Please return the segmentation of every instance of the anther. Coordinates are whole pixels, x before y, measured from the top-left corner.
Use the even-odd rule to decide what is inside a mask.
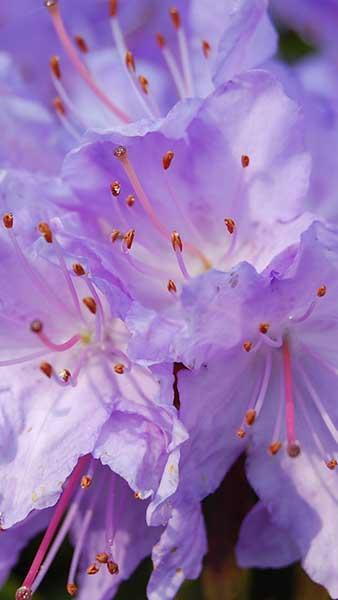
[[[183,249],[183,246],[181,238],[177,231],[173,231],[171,235],[171,238],[172,246],[175,252],[176,252],[178,249],[181,253]]]
[[[47,9],[52,9],[56,7],[58,2],[57,0],[45,0],[44,4]]]
[[[137,491],[135,492],[134,493],[134,498],[138,500],[141,500],[142,498],[141,492]]]
[[[60,80],[61,78],[61,73],[60,62],[59,57],[58,57],[55,55],[50,58],[50,67],[53,74],[56,78]]]
[[[103,553],[98,553],[96,556],[96,561],[102,564],[107,564],[109,559],[109,555],[105,552],[101,552]]]
[[[40,320],[36,319],[32,321],[30,325],[30,330],[35,333],[37,333],[37,334],[41,332],[43,328],[43,324]]]
[[[262,323],[259,325],[259,329],[260,333],[265,334],[268,332],[270,326],[269,323]]]
[[[126,204],[130,207],[132,207],[134,205],[135,201],[135,197],[131,194],[127,196],[126,200]]]
[[[243,439],[246,435],[246,433],[244,429],[241,428],[237,430],[236,434],[238,438]]]
[[[323,285],[319,287],[317,291],[317,295],[318,297],[322,297],[325,296],[327,289],[325,285]]]
[[[67,384],[71,377],[71,372],[67,369],[63,369],[59,374],[60,379],[62,379]]]
[[[87,489],[91,486],[92,482],[92,477],[88,475],[83,475],[81,479],[80,485],[82,489]]]
[[[122,237],[120,230],[116,229],[114,229],[111,233],[111,239],[112,243],[114,243],[119,239],[123,239],[123,235]]]
[[[125,366],[121,363],[116,363],[118,364],[114,365],[114,370],[116,374],[123,374],[125,371]]]
[[[288,454],[291,458],[295,458],[299,456],[301,452],[300,445],[295,442],[291,442],[293,443],[288,444],[287,448],[287,452]]]
[[[97,310],[97,305],[95,300],[93,297],[87,296],[89,297],[84,297],[82,300],[83,303],[88,309],[92,314],[96,314]]]
[[[135,236],[135,230],[133,229],[129,229],[125,235],[124,234],[123,240],[125,244],[127,249],[130,250],[132,246]]]
[[[242,155],[241,158],[241,163],[243,168],[247,168],[248,167],[250,163],[250,159],[248,155]]]
[[[249,352],[251,350],[252,346],[252,342],[248,341],[246,341],[243,343],[243,347],[246,352]]]
[[[127,67],[130,72],[135,72],[136,68],[135,64],[135,60],[132,52],[128,50],[127,51],[125,55],[125,63]]]
[[[169,168],[174,157],[174,153],[172,150],[168,150],[163,156],[162,161],[163,167],[166,171]]]
[[[338,463],[337,460],[333,459],[330,460],[326,462],[326,466],[331,470],[333,470],[337,467]]]
[[[157,33],[156,36],[156,41],[158,45],[162,50],[166,44],[166,42],[165,38],[161,33]]]
[[[2,220],[3,220],[3,224],[6,229],[12,229],[13,227],[14,222],[14,218],[12,213],[9,212],[4,214]]]
[[[111,560],[110,559],[107,563],[107,568],[110,574],[115,575],[116,575],[119,573],[119,569],[118,564]]]
[[[117,14],[118,4],[117,0],[109,0],[109,14],[111,17],[115,17]]]
[[[148,94],[149,88],[149,82],[147,78],[145,76],[141,75],[138,78],[140,86],[145,94]]]
[[[177,288],[175,283],[174,281],[170,279],[168,282],[167,287],[168,291],[172,293],[176,293],[177,292]]]
[[[56,96],[53,100],[53,105],[56,111],[59,115],[65,115],[66,112],[64,104],[59,96]]]
[[[50,379],[53,373],[53,368],[51,364],[47,362],[42,362],[39,367],[42,372]]]
[[[21,586],[23,587],[18,588],[15,595],[15,600],[31,600],[33,594],[31,589],[25,586]]]
[[[268,448],[269,453],[274,456],[275,455],[277,454],[282,446],[281,442],[277,441],[272,443],[271,443]]]
[[[175,29],[179,29],[181,25],[181,19],[180,14],[177,8],[176,7],[172,7],[169,12],[173,24],[175,28]]]
[[[38,229],[39,231],[42,235],[47,243],[52,243],[53,239],[52,231],[51,230],[48,224],[44,222],[42,222],[38,224]]]
[[[229,233],[229,234],[233,234],[235,230],[236,226],[236,225],[235,221],[231,218],[225,218],[224,221],[226,227]]]
[[[211,50],[211,46],[208,41],[204,40],[202,42],[202,50],[205,57],[206,58],[208,58]]]
[[[245,420],[248,426],[252,426],[254,423],[256,419],[256,412],[254,409],[250,409],[246,412],[245,419]]]
[[[93,575],[98,573],[99,571],[99,566],[94,563],[88,567],[86,571],[88,575]]]
[[[82,276],[86,274],[84,267],[79,263],[74,263],[72,266],[73,272],[78,276]]]
[[[78,586],[74,583],[68,583],[66,587],[68,594],[72,597],[76,596],[76,595],[78,591]]]
[[[85,54],[88,53],[89,49],[87,44],[85,40],[82,36],[78,35],[77,34],[74,38],[75,41],[77,46],[81,52]]]
[[[117,181],[115,181],[110,184],[110,189],[113,196],[115,197],[119,196],[119,195],[121,191],[121,184]]]
[[[113,153],[116,158],[121,159],[125,158],[127,154],[127,150],[124,146],[120,145],[115,148]]]

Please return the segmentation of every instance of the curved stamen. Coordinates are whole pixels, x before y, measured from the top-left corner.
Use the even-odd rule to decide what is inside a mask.
[[[60,344],[55,343],[49,339],[49,338],[42,330],[36,333],[39,338],[45,346],[51,350],[58,352],[62,352],[71,348],[77,344],[81,339],[81,334],[76,334],[64,342]]]
[[[179,12],[175,7],[170,10],[170,15],[175,29],[177,33],[180,56],[183,70],[186,95],[190,97],[194,97],[194,87],[191,69],[188,46],[186,35],[181,23],[181,18]]]
[[[173,54],[166,44],[166,41],[163,35],[157,33],[156,39],[157,43],[160,48],[164,59],[175,84],[180,99],[184,99],[186,94],[185,93],[185,85],[182,76],[175,59]]]
[[[77,50],[69,36],[65,28],[58,6],[58,2],[54,2],[51,6],[47,6],[55,29],[61,43],[64,49],[75,69],[97,97],[118,119],[125,123],[129,123],[130,119],[127,114],[111,101],[101,89],[92,77],[87,67],[83,63],[79,57]]]

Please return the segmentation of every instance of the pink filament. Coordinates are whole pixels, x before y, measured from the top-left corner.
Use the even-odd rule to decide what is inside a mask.
[[[285,400],[286,426],[288,444],[293,444],[296,442],[295,427],[295,410],[293,394],[292,377],[292,371],[290,353],[288,343],[284,338],[283,347],[284,382]]]
[[[3,360],[0,361],[0,367],[3,367],[10,366],[23,363],[29,361],[36,359],[34,358],[39,358],[45,355],[45,351],[39,351],[41,352],[37,352],[24,356],[15,359]]]
[[[55,5],[50,12],[54,27],[65,50],[74,67],[93,92],[110,111],[120,120],[125,123],[130,123],[130,118],[119,107],[112,102],[100,88],[91,76],[86,66],[82,62],[79,57],[77,51],[68,35],[63,23],[57,4]]]
[[[89,454],[80,458],[77,464],[67,482],[64,490],[56,506],[56,508],[42,541],[39,547],[32,564],[22,585],[31,588],[40,568],[54,535],[59,524],[69,504],[71,498],[79,481],[81,476],[87,465],[89,460]]]
[[[49,339],[43,331],[40,331],[37,335],[44,345],[48,347],[52,351],[62,352],[71,348],[75,345],[81,340],[81,336],[77,333],[65,342],[60,344],[56,344]]]
[[[181,250],[177,248],[175,251],[176,258],[178,263],[178,265],[185,279],[188,280],[190,279],[190,276],[187,270],[183,256],[182,252]]]

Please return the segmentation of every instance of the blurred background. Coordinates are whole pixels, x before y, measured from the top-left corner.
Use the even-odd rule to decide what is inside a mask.
[[[206,499],[204,503],[204,511],[208,534],[209,552],[205,558],[203,572],[198,580],[185,583],[176,597],[177,600],[326,600],[330,597],[323,588],[315,584],[307,577],[298,564],[279,570],[249,570],[239,569],[236,565],[234,549],[242,519],[256,501],[255,495],[246,480],[244,469],[244,456],[234,466],[216,493]],[[69,599],[65,586],[72,554],[71,547],[65,544],[56,559],[38,593],[34,596],[35,600],[64,600]],[[140,565],[128,582],[121,585],[115,600],[146,600],[146,587],[151,568],[151,563],[149,558]],[[0,592],[0,600],[13,600],[15,591],[27,572],[41,539],[39,535],[22,554],[20,561],[7,584]],[[287,62],[296,62],[314,50],[295,33],[280,27],[280,55]]]

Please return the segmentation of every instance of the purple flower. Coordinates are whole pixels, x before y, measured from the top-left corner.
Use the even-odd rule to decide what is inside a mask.
[[[7,531],[1,533],[2,541],[0,556],[1,578],[5,578],[18,552],[31,536],[48,525],[33,562],[21,586],[16,593],[17,600],[30,599],[47,573],[65,537],[70,535],[74,550],[67,579],[65,583],[69,595],[84,599],[90,597],[100,600],[107,600],[113,596],[122,580],[129,577],[140,561],[153,551],[154,573],[150,580],[148,597],[152,600],[163,598],[172,598],[185,576],[192,577],[196,576],[200,568],[199,560],[205,550],[204,531],[200,510],[188,506],[173,510],[172,516],[167,526],[147,527],[145,515],[148,502],[142,501],[138,494],[134,494],[122,478],[89,456],[83,456],[65,484],[62,495],[54,510],[35,511],[22,522]],[[193,539],[195,547],[193,552],[189,552]],[[52,539],[58,527],[57,535]]]

